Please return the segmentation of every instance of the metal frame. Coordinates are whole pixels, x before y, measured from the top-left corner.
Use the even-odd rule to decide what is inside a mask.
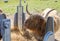
[[[18,6],[18,28],[21,29],[22,29],[23,21],[23,6]]]
[[[46,31],[43,41],[55,41],[54,32],[54,18],[52,17],[48,17],[47,20],[46,27]]]
[[[17,5],[17,14],[15,14],[14,21],[14,25],[15,23],[14,27],[16,25],[19,29],[20,31],[23,27],[25,18],[25,13],[23,12],[24,8],[22,5],[22,0],[20,0],[19,5],[18,7]],[[23,1],[25,2],[26,0]],[[18,20],[17,21],[17,19],[18,19]]]
[[[10,34],[11,31],[10,30],[11,23],[10,19],[3,19],[1,25],[2,29],[1,30],[2,40],[5,41],[10,41],[11,40],[11,36],[10,38],[11,35]]]
[[[0,28],[1,32],[0,32],[2,37],[2,41],[10,41],[10,22],[11,24],[10,19],[7,19],[5,14],[0,14]]]

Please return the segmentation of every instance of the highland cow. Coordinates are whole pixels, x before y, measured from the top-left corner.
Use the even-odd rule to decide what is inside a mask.
[[[54,18],[54,29],[55,33],[59,28],[59,23],[60,25],[59,20],[60,22],[59,17],[60,16],[57,16],[54,9],[49,10],[51,9],[48,10],[48,9],[44,10],[43,16],[39,15],[33,15],[29,13],[30,12],[26,9],[27,10],[27,14],[28,12],[30,16],[25,22],[24,27],[25,25],[25,28],[31,31],[37,36],[39,37],[36,37],[40,39],[40,41],[42,41],[45,34],[46,28],[46,22],[48,17],[51,16]],[[45,13],[46,10],[47,10],[49,12]]]
[[[42,16],[38,15],[34,15],[30,16],[25,22],[25,26],[24,24],[25,28],[26,28],[30,30],[34,33],[37,33],[35,34],[41,37],[45,34],[45,30],[46,22]]]

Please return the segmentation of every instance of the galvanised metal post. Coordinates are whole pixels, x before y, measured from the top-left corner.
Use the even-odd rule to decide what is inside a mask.
[[[19,5],[20,6],[22,6],[22,0],[20,0]]]
[[[17,7],[18,17],[18,28],[21,30],[23,27],[25,16],[23,11],[22,0],[20,0],[19,6]]]
[[[10,33],[11,35],[10,31],[11,33],[10,28],[11,24],[10,26],[11,22],[10,19],[3,19],[1,24],[2,28],[1,32],[2,36],[2,40],[5,41],[11,41],[11,36]]]

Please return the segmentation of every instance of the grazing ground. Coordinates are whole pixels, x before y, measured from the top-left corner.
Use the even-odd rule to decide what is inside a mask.
[[[60,0],[26,0],[26,3],[24,3],[24,0],[22,0],[22,5],[24,6],[24,10],[25,10],[25,6],[28,2],[28,7],[29,11],[35,11],[42,12],[44,9],[49,8],[53,8],[57,10],[59,13],[60,11]],[[5,13],[10,14],[14,14],[17,10],[17,6],[18,6],[20,1],[18,0],[9,0],[8,3],[4,3],[3,0],[0,0],[0,8],[2,8],[4,12]],[[38,10],[35,10],[36,9]]]

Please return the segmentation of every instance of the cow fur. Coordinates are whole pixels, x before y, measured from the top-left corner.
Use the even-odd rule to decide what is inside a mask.
[[[44,10],[43,13],[42,13],[43,15],[42,15],[46,19],[50,16],[54,18],[54,30],[55,30],[55,33],[59,29],[60,26],[59,25],[60,25],[60,17],[57,15],[58,14],[57,11],[55,9],[54,10],[50,8],[48,8]],[[48,11],[52,10],[51,12]],[[48,14],[48,12],[50,13]],[[48,15],[47,14],[48,14]],[[47,16],[46,15],[47,15]]]
[[[48,11],[52,9],[49,8],[43,11],[43,15],[42,16],[38,15],[32,15],[26,20],[24,25],[26,29],[27,29],[33,32],[33,33],[41,38],[42,37],[43,38],[45,34],[46,28],[46,22],[48,17],[50,16],[54,18],[54,29],[55,33],[59,28],[60,20],[59,21],[59,16],[57,16],[57,11],[55,10],[51,11],[46,17],[47,12],[50,12]],[[40,38],[40,40],[41,40],[41,39]]]

